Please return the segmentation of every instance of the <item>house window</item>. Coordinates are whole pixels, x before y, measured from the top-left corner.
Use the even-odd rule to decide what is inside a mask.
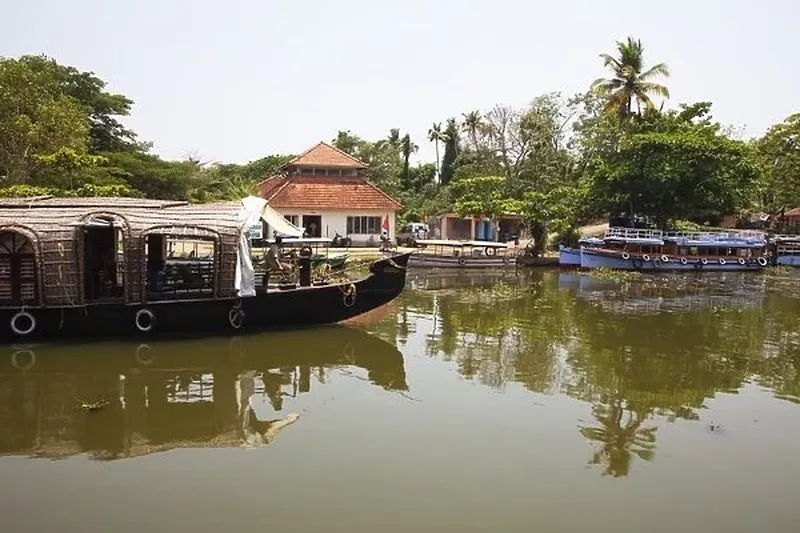
[[[284,217],[287,221],[296,226],[300,225],[299,224],[299,215],[284,215]]]
[[[356,216],[352,217],[347,217],[347,233],[351,234],[373,235],[381,233],[381,217],[377,216]]]

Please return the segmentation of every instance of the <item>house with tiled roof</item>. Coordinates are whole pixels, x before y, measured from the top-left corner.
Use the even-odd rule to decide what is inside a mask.
[[[318,237],[350,236],[356,245],[379,244],[382,229],[387,229],[390,238],[394,239],[396,214],[402,207],[398,201],[365,179],[363,174],[367,167],[363,162],[327,143],[320,142],[293,159],[276,174],[265,179],[258,184],[258,194],[267,200],[268,205],[280,213],[293,224],[305,228],[309,236]]]

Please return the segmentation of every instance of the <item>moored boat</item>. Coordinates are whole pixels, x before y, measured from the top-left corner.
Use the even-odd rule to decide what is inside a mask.
[[[515,264],[506,243],[486,241],[429,240],[416,240],[417,246],[421,248],[409,257],[409,267],[470,268],[502,268]]]
[[[773,250],[773,260],[776,265],[785,266],[800,267],[800,235],[777,235],[772,238]]]
[[[409,254],[401,254],[374,262],[367,277],[350,282],[312,284],[309,255],[298,259],[295,280],[275,288],[257,282],[250,254],[250,244],[246,230],[262,219],[282,234],[298,236],[303,234],[259,198],[249,197],[239,202],[193,205],[184,202],[121,198],[63,198],[41,197],[0,199],[0,340],[7,342],[42,338],[180,335],[241,332],[334,323],[362,314],[391,301],[403,291]],[[177,251],[188,247],[191,251],[184,257]]]
[[[581,249],[581,268],[603,268],[629,270],[758,270],[768,265],[765,253],[767,242],[764,232],[730,230],[695,232],[675,232],[671,233],[647,229],[611,227],[599,244],[586,244]]]
[[[601,245],[604,240],[594,237],[584,237],[578,240],[578,247],[568,247],[563,245],[559,245],[559,266],[572,267],[581,267],[581,251],[584,245]]]

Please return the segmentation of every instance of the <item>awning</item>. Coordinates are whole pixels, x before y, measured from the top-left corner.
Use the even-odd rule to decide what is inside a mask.
[[[294,237],[302,237],[304,230],[296,226],[290,222],[281,214],[269,206],[265,204],[260,218],[269,225],[271,230],[272,231],[283,236]],[[272,235],[268,235],[264,236],[269,239]]]

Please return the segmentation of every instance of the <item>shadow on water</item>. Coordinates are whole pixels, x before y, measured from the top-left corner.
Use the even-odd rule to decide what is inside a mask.
[[[298,420],[297,412],[281,416],[300,395],[311,393],[312,385],[325,387],[327,369],[356,367],[365,371],[369,382],[388,391],[408,390],[402,355],[392,344],[364,332],[346,327],[332,327],[309,331],[187,341],[162,341],[149,344],[93,343],[89,345],[39,346],[8,348],[0,359],[0,454],[19,454],[57,458],[88,452],[94,458],[104,460],[135,456],[177,448],[205,447],[258,446],[268,444],[280,430]]]
[[[720,392],[736,394],[745,385],[752,382],[772,390],[774,397],[795,402],[800,398],[800,341],[796,321],[800,313],[800,289],[794,276],[794,285],[765,276],[742,273],[711,275],[653,275],[626,281],[605,280],[587,274],[549,271],[482,281],[473,276],[431,278],[423,284],[424,290],[408,290],[398,302],[397,316],[373,329],[393,332],[399,343],[456,364],[461,377],[500,389],[513,381],[536,393],[564,395],[590,403],[594,422],[578,424],[578,432],[596,447],[588,463],[601,466],[604,475],[627,476],[634,457],[649,462],[656,454],[658,424],[679,420],[698,421],[707,401]]]

